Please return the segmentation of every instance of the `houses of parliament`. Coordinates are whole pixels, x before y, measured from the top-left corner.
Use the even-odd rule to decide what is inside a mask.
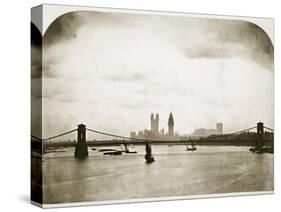
[[[148,129],[144,129],[143,131],[135,132],[131,132],[130,135],[131,138],[148,139],[167,140],[175,140],[177,136],[177,133],[174,132],[174,120],[172,112],[170,112],[167,123],[168,125],[168,130],[166,133],[164,128],[163,127],[160,131],[159,126],[159,115],[160,114],[156,113],[157,114],[151,113],[150,118],[150,130]]]
[[[150,118],[150,129],[146,129],[138,131],[138,132],[134,131],[129,134],[131,138],[159,140],[176,140],[189,139],[186,137],[191,137],[195,139],[199,139],[203,137],[207,137],[211,135],[222,135],[223,133],[223,123],[220,122],[216,124],[216,128],[214,129],[207,129],[203,128],[195,129],[194,132],[188,135],[179,135],[179,134],[175,132],[174,127],[175,123],[174,118],[172,112],[170,112],[167,122],[168,129],[166,132],[164,128],[160,129],[159,124],[159,120],[160,118],[158,113],[151,113]]]

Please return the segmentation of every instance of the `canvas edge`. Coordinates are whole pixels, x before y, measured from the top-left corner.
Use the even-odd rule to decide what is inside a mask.
[[[30,92],[31,98],[30,97],[31,105],[30,110],[31,122],[31,126],[30,131],[31,137],[34,135],[33,127],[32,127],[34,123],[37,124],[39,123],[39,133],[37,132],[38,139],[42,139],[42,67],[41,65],[40,75],[37,82],[33,81],[32,65],[33,57],[33,53],[32,43],[36,40],[37,49],[39,50],[39,54],[40,58],[40,62],[42,66],[42,56],[43,58],[42,49],[42,32],[41,34],[43,23],[43,6],[39,5],[30,9],[30,52],[31,56],[30,67],[30,79],[31,77],[30,84],[31,84],[30,88]],[[39,205],[43,203],[43,176],[42,161],[43,143],[38,148],[34,148],[40,152],[34,157],[41,159],[40,167],[40,171],[34,174],[35,170],[34,164],[32,164],[32,160],[34,147],[32,144],[32,137],[30,143],[30,201]],[[41,93],[41,97],[38,101],[32,97],[32,92]],[[37,40],[39,37],[35,38],[36,36],[40,36],[40,40],[38,44]],[[35,121],[38,115],[39,117],[39,122]],[[36,31],[38,33],[33,33]],[[39,155],[41,151],[41,156]]]
[[[34,204],[37,206],[48,209],[51,208],[73,207],[88,206],[110,205],[115,204],[124,204],[139,203],[158,202],[167,201],[188,200],[199,199],[220,198],[234,197],[247,196],[270,195],[274,195],[274,191],[260,191],[256,192],[242,192],[228,193],[208,194],[198,195],[182,196],[168,197],[146,198],[134,199],[116,200],[96,201],[82,202],[66,203],[44,204]]]

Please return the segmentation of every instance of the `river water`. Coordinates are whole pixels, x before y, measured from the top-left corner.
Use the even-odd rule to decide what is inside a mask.
[[[233,146],[197,146],[197,151],[191,152],[185,150],[185,146],[177,145],[172,146],[162,145],[152,145],[152,151],[155,158],[155,162],[150,164],[146,164],[144,158],[144,146],[129,147],[131,151],[137,151],[137,154],[125,154],[117,156],[103,156],[99,150],[105,147],[97,147],[95,151],[89,148],[90,157],[84,160],[79,160],[74,158],[74,148],[69,148],[63,150],[66,152],[57,152],[44,155],[43,166],[43,195],[45,204],[82,202],[87,201],[98,201],[123,200],[143,198],[150,198],[178,196],[241,192],[268,191],[273,191],[273,154],[256,154],[248,151],[249,147]],[[119,149],[121,147],[109,147]]]

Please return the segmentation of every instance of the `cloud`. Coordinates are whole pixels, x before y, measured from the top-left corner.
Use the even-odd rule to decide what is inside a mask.
[[[246,21],[206,19],[195,23],[199,25],[199,30],[194,32],[194,38],[189,39],[193,42],[179,41],[185,55],[191,58],[207,58],[211,59],[233,57],[239,57],[253,61],[260,65],[272,70],[273,70],[273,57],[274,47],[269,37],[261,28],[256,25]],[[201,39],[200,39],[203,32],[205,39]]]
[[[154,112],[160,112],[160,126],[166,128],[168,116],[171,110],[174,114],[176,130],[182,133],[192,132],[196,127],[213,127],[218,120],[224,122],[226,130],[238,130],[252,124],[261,119],[270,125],[273,124],[273,46],[267,36],[256,26],[244,21],[237,21],[151,15],[92,12],[74,12],[62,16],[51,24],[44,36],[43,63],[44,88],[43,89],[46,133],[52,135],[63,126],[69,130],[78,123],[86,123],[89,127],[126,135],[131,131],[136,131],[149,126],[149,113]],[[58,127],[57,120],[64,124]]]
[[[59,42],[63,42],[69,40],[74,39],[76,36],[77,31],[83,24],[82,20],[76,15],[78,14],[74,12],[70,12],[63,15],[56,19],[48,28],[44,35],[44,47],[49,47],[47,46],[52,45]]]
[[[143,74],[141,73],[124,73],[120,71],[119,73],[115,73],[110,75],[104,76],[104,79],[107,80],[116,82],[121,81],[121,82],[124,81],[142,81],[148,78]]]
[[[220,43],[211,43],[213,44],[209,44],[208,46],[200,44],[195,45],[191,48],[185,50],[187,57],[192,58],[206,58],[210,59],[223,58],[233,57],[239,54],[238,53],[237,51],[241,51],[241,47],[237,45],[238,46],[235,46],[232,44],[228,46],[219,44]]]
[[[53,22],[44,35],[44,45],[49,46],[59,42],[66,42],[76,38],[80,29],[87,25],[99,29],[104,25],[103,29],[110,29],[123,28],[127,29],[131,28],[136,30],[143,29],[144,31],[149,30],[161,39],[162,38],[177,44],[178,48],[182,48],[185,55],[192,58],[206,58],[229,57],[241,56],[247,59],[253,60],[259,64],[268,68],[273,69],[273,55],[274,47],[269,37],[261,28],[254,24],[246,21],[210,19],[183,17],[172,17],[135,14],[135,15],[115,13],[92,12],[83,11],[79,12],[73,12],[62,15],[57,20]],[[205,39],[201,39],[203,32]]]

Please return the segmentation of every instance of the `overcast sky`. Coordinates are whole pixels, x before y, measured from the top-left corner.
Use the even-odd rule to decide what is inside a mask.
[[[243,21],[219,20],[202,18],[178,17],[155,15],[128,14],[101,12],[73,12],[62,16],[52,23],[44,35],[43,62],[43,138],[74,128],[80,123],[84,123],[90,128],[128,136],[130,131],[137,131],[150,127],[150,113],[158,112],[160,116],[160,128],[167,130],[168,115],[172,111],[175,121],[175,130],[182,134],[192,133],[196,128],[215,128],[216,122],[223,122],[225,131],[230,132],[253,126],[261,119],[268,127],[273,127],[273,46],[268,36],[256,25]]]

